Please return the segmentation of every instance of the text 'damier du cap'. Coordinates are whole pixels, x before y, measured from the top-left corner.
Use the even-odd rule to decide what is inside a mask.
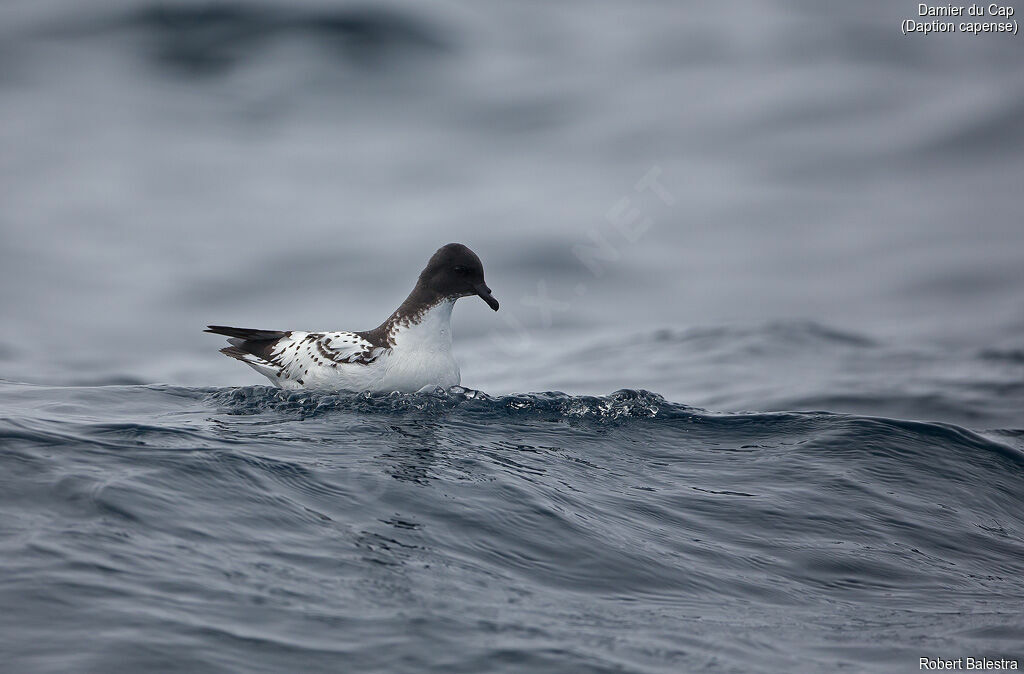
[[[1019,26],[1013,6],[999,3],[956,5],[948,4],[944,5],[917,3],[915,16],[906,18],[902,21],[901,32],[906,35],[911,33],[925,35],[936,33],[965,33],[976,36],[999,33],[1017,35]]]

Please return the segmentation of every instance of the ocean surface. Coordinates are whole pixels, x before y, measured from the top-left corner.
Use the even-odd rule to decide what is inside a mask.
[[[918,11],[914,2],[431,2],[7,0],[0,7],[0,672],[917,672],[919,658],[1024,658],[1024,70],[1024,39],[1006,35],[900,35],[900,22]],[[454,309],[455,348],[465,388],[412,395],[279,392],[242,364],[217,354],[222,339],[200,332],[209,322],[265,329],[372,329],[400,303],[431,252],[456,240],[479,253],[501,312],[468,297]]]

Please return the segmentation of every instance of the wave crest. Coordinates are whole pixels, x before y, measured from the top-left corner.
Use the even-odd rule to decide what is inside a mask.
[[[416,393],[398,393],[289,391],[263,386],[252,386],[214,391],[207,398],[228,414],[249,415],[270,411],[281,412],[295,412],[305,416],[334,412],[397,414],[416,413],[438,414],[458,411],[471,414],[502,414],[510,416],[534,416],[573,419],[589,419],[612,420],[663,417],[694,413],[696,409],[667,401],[662,395],[644,390],[621,389],[606,396],[573,396],[560,392],[548,392],[492,396],[480,391],[457,386],[452,388]]]

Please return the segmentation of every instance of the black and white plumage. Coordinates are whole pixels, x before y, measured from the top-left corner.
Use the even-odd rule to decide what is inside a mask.
[[[245,363],[282,388],[295,389],[299,388],[413,392],[429,387],[458,385],[461,380],[458,366],[451,353],[451,314],[455,301],[460,297],[479,295],[495,312],[500,308],[484,281],[482,262],[467,246],[453,243],[442,247],[432,256],[407,299],[377,329],[361,332],[317,332],[261,330],[212,325],[205,331],[227,336],[231,346],[221,349],[222,353]]]

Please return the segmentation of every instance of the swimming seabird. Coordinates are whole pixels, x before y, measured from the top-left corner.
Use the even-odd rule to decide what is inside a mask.
[[[211,325],[204,331],[227,336],[231,346],[221,349],[221,353],[244,362],[279,387],[287,389],[338,389],[358,391],[413,392],[437,386],[448,387],[460,384],[460,371],[452,355],[451,316],[454,303],[460,297],[478,295],[496,312],[500,306],[485,283],[482,264],[478,256],[465,245],[451,242],[437,250],[419,276],[414,288],[402,304],[379,327],[363,332],[334,331],[330,332],[277,331]]]

